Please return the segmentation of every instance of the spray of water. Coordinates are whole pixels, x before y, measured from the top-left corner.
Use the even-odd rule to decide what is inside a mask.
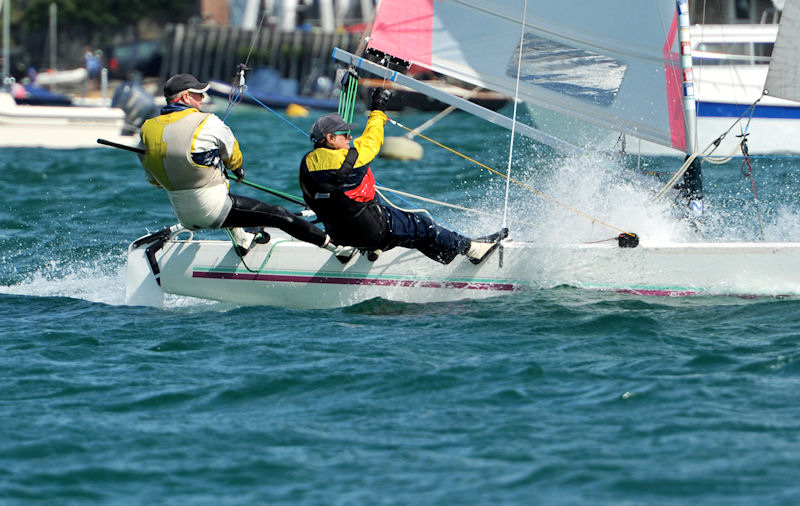
[[[78,261],[67,259],[51,259],[17,283],[9,286],[0,286],[0,293],[5,294],[41,297],[65,297],[110,305],[125,305],[125,290],[126,274],[125,257],[115,253],[110,253],[90,261]],[[170,310],[192,311],[197,310],[229,310],[232,306],[195,298],[166,294],[164,301],[164,308]]]
[[[677,191],[668,192],[665,198],[658,200],[653,198],[664,182],[652,176],[623,166],[603,155],[598,154],[570,158],[532,157],[517,166],[515,179],[553,199],[556,203],[534,192],[512,185],[513,191],[510,200],[509,224],[513,238],[551,245],[573,244],[614,239],[621,231],[638,233],[642,245],[690,242],[758,241],[800,241],[800,221],[796,191],[789,191],[764,176],[757,206],[748,185],[743,184],[735,167],[710,167],[705,175],[706,185],[705,212],[700,218],[690,216],[685,202],[680,199]],[[470,207],[501,216],[505,185],[501,177],[495,177],[477,189],[466,190]],[[447,218],[462,230],[485,230],[499,225],[499,217],[462,216]],[[655,170],[670,173],[680,166],[679,159],[649,161]],[[791,179],[793,168],[769,167],[772,178]]]
[[[0,286],[0,293],[46,297],[68,297],[112,305],[124,304],[125,271],[124,262],[116,255],[110,253],[90,261],[74,261],[67,259],[51,259],[29,274],[20,282],[10,286]]]
[[[515,239],[553,245],[574,244],[615,238],[621,231],[638,233],[643,243],[696,240],[696,233],[687,221],[676,219],[673,204],[667,201],[656,202],[652,198],[657,183],[611,162],[601,155],[569,158],[544,159],[531,159],[526,166],[517,169],[516,179],[547,197],[519,186],[515,187],[509,205],[510,227]],[[478,191],[471,193],[471,206],[498,215],[502,214],[502,194],[504,187],[497,178]],[[481,217],[475,221],[483,228],[497,224],[495,219]],[[468,224],[460,223],[461,227],[468,228]]]

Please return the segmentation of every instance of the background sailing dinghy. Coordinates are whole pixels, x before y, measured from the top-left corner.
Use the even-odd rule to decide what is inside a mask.
[[[682,175],[695,213],[703,211],[698,162],[706,153],[696,149],[695,110],[686,0],[650,2],[627,0],[591,3],[580,1],[428,1],[384,0],[379,7],[369,44],[371,49],[520,100],[551,115],[546,122],[537,113],[531,126],[511,118],[419,83],[395,70],[337,49],[332,56],[345,64],[424,93],[512,131],[507,181],[526,187],[511,176],[514,135],[521,134],[551,146],[584,163],[593,163],[584,155],[591,144],[570,143],[588,132],[592,140],[616,138],[622,132],[687,154],[687,160],[657,196],[668,194]],[[126,298],[130,303],[160,305],[165,292],[244,304],[270,304],[293,307],[341,307],[375,297],[408,302],[426,302],[489,297],[532,288],[546,288],[561,285],[653,295],[721,294],[736,295],[800,295],[800,242],[723,242],[704,239],[699,231],[692,240],[682,242],[650,236],[640,229],[640,244],[624,222],[613,226],[548,197],[564,208],[564,221],[577,215],[619,232],[616,242],[598,242],[596,233],[561,244],[515,240],[515,227],[497,251],[476,267],[461,256],[445,267],[414,251],[398,248],[385,252],[374,261],[359,253],[344,264],[327,251],[288,238],[276,231],[268,244],[259,245],[241,261],[228,242],[195,240],[178,226],[139,239],[129,248]],[[767,84],[772,94],[797,101],[800,97],[792,94],[792,81],[777,63],[794,60],[780,57],[789,41],[783,41],[784,28],[799,17],[798,0],[787,1]],[[622,216],[632,223],[636,216]],[[533,127],[551,127],[547,132]]]
[[[747,119],[723,140],[718,153],[741,152],[737,148],[741,132],[748,131],[749,152],[754,155],[775,154],[800,154],[800,103],[777,96],[763,95],[770,62],[772,53],[778,30],[779,24],[733,24],[729,25],[693,25],[691,31],[693,51],[697,102],[698,146],[705,146],[715,140],[720,132],[724,132],[740,117]],[[643,153],[665,153],[663,148],[653,144],[639,143],[634,139],[629,144],[631,153],[641,149]],[[786,65],[779,55],[772,72]],[[792,37],[789,30],[784,28],[783,40]]]

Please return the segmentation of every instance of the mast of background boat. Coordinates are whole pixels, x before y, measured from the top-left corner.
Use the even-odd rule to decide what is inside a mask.
[[[676,0],[676,5],[678,17],[678,29],[680,52],[680,61],[683,97],[684,125],[687,158],[697,153],[696,138],[696,103],[694,91],[692,54],[691,53],[690,26],[688,0]],[[703,196],[701,162],[699,157],[694,159],[684,175],[685,189],[689,203],[690,212],[695,216],[701,216],[703,211]]]
[[[0,0],[0,9],[2,10],[3,18],[3,29],[2,52],[3,56],[2,75],[2,85],[6,84],[6,80],[10,75],[9,56],[10,52],[9,48],[10,44],[9,25],[10,27],[10,0]]]
[[[57,5],[54,1],[50,3],[49,10],[49,61],[50,69],[57,70]]]

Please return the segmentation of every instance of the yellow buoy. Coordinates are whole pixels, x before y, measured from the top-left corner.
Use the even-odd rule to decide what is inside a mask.
[[[286,111],[286,115],[289,117],[306,117],[310,115],[308,109],[300,105],[292,103],[287,106]]]
[[[418,143],[406,137],[385,137],[383,145],[380,152],[380,156],[386,158],[404,161],[411,160],[418,160],[422,159],[423,153],[423,147]]]

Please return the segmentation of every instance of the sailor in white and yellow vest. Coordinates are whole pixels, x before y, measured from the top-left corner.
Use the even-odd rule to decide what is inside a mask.
[[[241,227],[276,227],[296,238],[339,253],[341,249],[332,244],[324,231],[283,208],[229,192],[229,182],[224,172],[225,167],[232,172],[238,181],[244,178],[242,154],[237,141],[230,129],[215,114],[200,112],[201,104],[209,85],[188,74],[178,74],[166,81],[164,88],[167,105],[160,110],[162,115],[146,120],[141,129],[141,138],[145,151],[142,161],[148,181],[152,184],[165,189],[177,217],[183,226],[192,230],[202,229],[231,228],[237,247],[237,252],[241,257],[248,252],[254,241],[267,242],[269,238],[265,231],[258,235],[246,232]]]

